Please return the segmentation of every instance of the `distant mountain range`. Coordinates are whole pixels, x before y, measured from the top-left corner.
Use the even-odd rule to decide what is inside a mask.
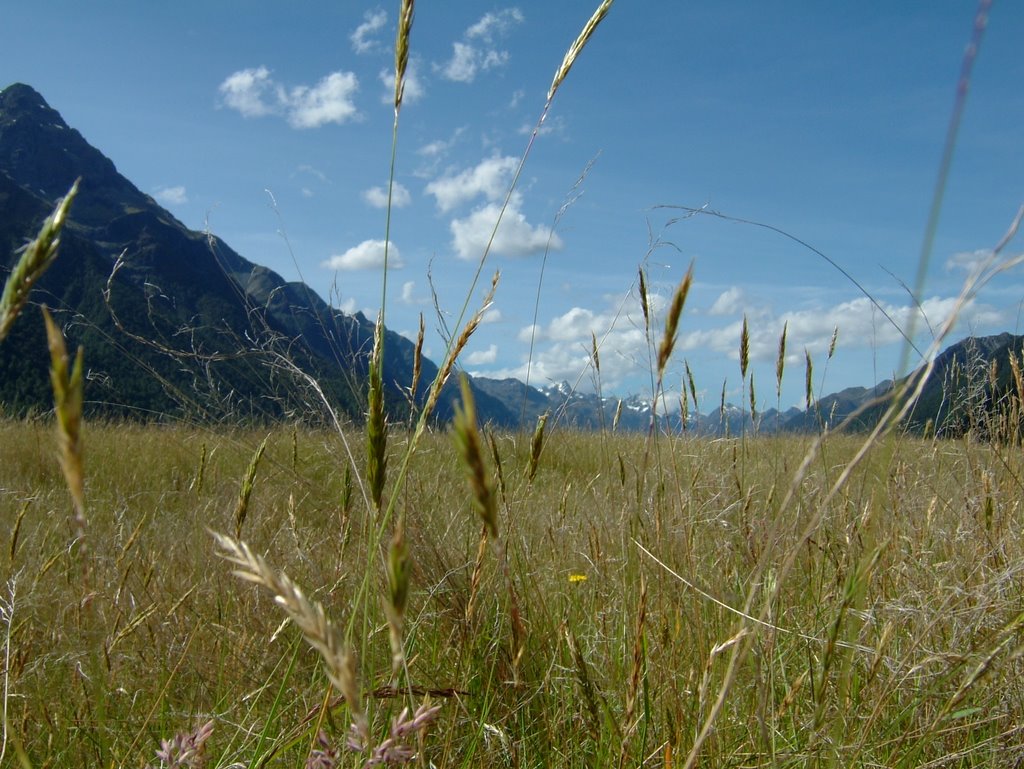
[[[371,319],[332,308],[303,283],[292,282],[244,258],[215,236],[190,230],[124,177],[31,87],[19,83],[0,90],[0,284],[14,263],[17,250],[30,238],[77,177],[83,179],[64,234],[58,259],[33,291],[33,304],[47,304],[60,320],[71,343],[86,347],[87,407],[93,416],[226,421],[326,418],[324,401],[344,417],[359,421],[365,410],[365,380],[374,327]],[[1010,357],[1021,355],[1022,337],[1006,335],[966,340],[945,350],[909,424],[914,428],[958,431],[972,427],[978,414],[998,403],[1013,384]],[[531,427],[542,413],[552,413],[560,424],[585,429],[647,430],[652,423],[651,402],[638,397],[611,399],[575,392],[564,382],[540,390],[515,380],[477,378],[473,382],[480,418],[502,427]],[[853,388],[821,398],[813,409],[753,414],[727,404],[707,414],[659,416],[659,427],[705,434],[815,430],[825,423],[834,425],[894,384],[887,382],[872,388]],[[28,308],[0,348],[0,414],[18,415],[50,409],[47,344],[39,313]],[[424,359],[416,388],[412,388],[414,345],[399,334],[386,332],[384,374],[391,419],[405,419],[414,403],[419,405],[438,367]],[[436,413],[440,421],[451,417],[456,389],[450,381]],[[858,423],[863,426],[877,418],[878,410],[867,410]]]

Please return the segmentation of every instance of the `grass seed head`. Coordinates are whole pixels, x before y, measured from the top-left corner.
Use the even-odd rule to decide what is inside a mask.
[[[85,512],[84,475],[82,452],[83,378],[83,349],[79,347],[73,364],[69,364],[69,359],[63,334],[47,309],[43,307],[42,311],[47,335],[51,363],[50,374],[58,432],[58,457],[73,503],[74,511],[73,524],[76,538],[80,540],[84,537],[86,523]]]
[[[410,38],[414,15],[414,0],[402,0],[399,15],[399,22],[396,36],[395,53],[395,82],[394,103],[395,115],[399,113],[403,99],[405,82],[409,58],[410,46]]]
[[[666,318],[664,335],[659,348],[657,366],[659,378],[663,376],[665,368],[671,356],[675,345],[679,322],[693,279],[693,263],[691,262],[689,269],[674,293]]]
[[[36,239],[25,246],[6,283],[0,298],[0,343],[6,337],[27,300],[33,286],[53,262],[57,255],[60,242],[60,235],[71,205],[78,192],[79,179],[75,181],[66,196],[59,202],[54,211],[44,222]]]
[[[473,507],[486,527],[490,536],[496,540],[498,536],[496,502],[492,480],[487,471],[484,463],[477,423],[474,399],[468,378],[462,374],[460,381],[462,401],[461,406],[457,405],[453,424],[454,434],[460,460],[470,483]]]
[[[776,368],[777,397],[781,397],[781,387],[785,365],[787,333],[788,329],[788,321],[785,321],[779,340]]]
[[[554,77],[547,96],[548,104],[552,101],[557,90],[568,74],[575,61],[578,57],[598,26],[610,10],[613,0],[603,0],[581,31],[579,35],[569,48],[565,55],[561,64]]]
[[[254,481],[259,463],[263,455],[270,436],[268,434],[257,448],[247,468],[240,491],[234,515],[235,529],[235,537],[240,539],[242,527],[247,516],[249,502],[254,486]]]
[[[750,339],[748,324],[746,315],[744,313],[742,324],[740,343],[739,356],[741,372],[741,379],[745,379],[749,363]]]
[[[806,408],[810,409],[813,403],[813,363],[809,351],[805,349],[805,394]]]
[[[685,371],[690,394],[695,408],[697,408],[698,403],[694,377],[691,369],[689,366],[688,361],[684,360]]]
[[[536,475],[539,465],[539,461],[543,448],[545,429],[549,417],[549,413],[545,413],[538,418],[531,441],[531,452],[527,475],[528,481],[532,482]]]
[[[301,589],[283,572],[275,572],[261,555],[253,552],[245,542],[214,532],[213,536],[221,550],[220,555],[236,567],[233,574],[239,578],[263,587],[273,595],[275,603],[283,609],[308,642],[319,654],[332,684],[342,693],[353,715],[353,719],[361,734],[368,736],[368,727],[355,674],[355,654],[344,642],[338,630],[328,618],[320,604],[307,598]]]
[[[650,328],[649,305],[648,297],[645,274],[642,267],[638,270],[639,279],[638,290],[644,322],[645,332],[650,333]]]

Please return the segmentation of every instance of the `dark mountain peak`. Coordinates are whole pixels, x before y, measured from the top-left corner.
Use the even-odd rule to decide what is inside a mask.
[[[39,123],[49,123],[58,125],[63,128],[68,128],[59,113],[51,108],[40,94],[30,86],[20,83],[15,83],[0,91],[0,119],[5,122],[27,117]]]
[[[1013,335],[1007,331],[997,335],[978,337],[974,336],[968,337],[952,345],[942,352],[936,360],[937,368],[957,359],[961,364],[974,358],[988,359],[1008,349],[1019,349],[1024,341],[1024,337]]]
[[[17,82],[0,91],[0,166],[23,187],[51,202],[66,193],[75,179],[82,177],[81,196],[72,213],[72,220],[83,222],[86,218],[107,219],[120,212],[121,205],[110,206],[113,201],[141,206],[147,198],[118,173],[113,163],[98,150],[90,145],[77,130],[69,127],[58,111],[52,108],[39,93],[29,86]]]

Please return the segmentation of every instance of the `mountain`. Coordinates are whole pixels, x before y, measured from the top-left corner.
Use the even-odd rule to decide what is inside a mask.
[[[935,359],[933,372],[907,420],[908,428],[915,431],[953,437],[969,433],[980,438],[1020,436],[1022,428],[1021,404],[1024,397],[1024,336],[1005,333],[983,337],[969,337],[947,348]]]
[[[32,303],[48,305],[63,325],[70,344],[86,347],[87,405],[91,414],[204,419],[264,419],[324,414],[323,399],[341,414],[358,419],[364,411],[366,371],[374,324],[361,314],[348,315],[330,307],[305,284],[288,282],[275,273],[245,259],[216,236],[190,230],[118,172],[115,166],[27,85],[14,84],[0,94],[0,281],[16,260],[15,251],[33,234],[77,177],[82,180],[63,235],[59,257],[34,290]],[[47,348],[39,312],[27,308],[0,349],[0,409],[13,414],[49,408]],[[415,347],[398,333],[386,332],[384,371],[387,404],[394,420],[408,413]],[[480,392],[479,412],[498,424],[509,424],[514,418],[501,403]],[[418,387],[418,400],[438,370],[433,362],[423,360]],[[450,416],[453,388],[448,388],[436,414],[442,419]]]
[[[64,232],[59,257],[33,291],[31,303],[48,305],[62,324],[70,343],[85,346],[87,410],[94,416],[243,421],[328,418],[324,404],[349,419],[360,420],[365,409],[366,374],[374,324],[361,314],[349,315],[329,306],[305,284],[287,281],[269,269],[250,262],[216,236],[190,230],[118,172],[113,162],[86,141],[31,87],[17,83],[0,92],[0,285],[16,259],[16,254],[78,177],[83,179]],[[529,429],[543,413],[552,414],[552,423],[576,429],[648,430],[653,422],[666,431],[713,435],[757,432],[808,432],[835,425],[896,385],[890,381],[822,396],[810,410],[769,411],[753,415],[728,403],[708,413],[652,417],[651,400],[635,396],[620,399],[579,392],[563,381],[540,389],[513,379],[496,380],[473,378],[479,418],[496,426]],[[1019,429],[1020,413],[1009,408],[1024,387],[1012,365],[1021,361],[1024,337],[1003,335],[963,340],[944,351],[905,426],[912,431],[956,435],[969,431],[984,437],[996,430]],[[29,306],[0,346],[0,416],[50,409],[47,344],[39,312]],[[416,348],[402,336],[386,331],[384,373],[390,418],[404,420],[438,371],[435,363],[423,359],[415,399],[410,396]],[[450,381],[435,414],[440,421],[450,418],[457,389]],[[867,407],[853,426],[861,429],[875,424],[884,406]]]

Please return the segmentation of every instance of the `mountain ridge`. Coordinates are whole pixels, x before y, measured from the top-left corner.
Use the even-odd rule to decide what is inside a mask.
[[[287,281],[269,268],[252,263],[215,235],[191,230],[117,171],[115,164],[66,122],[31,86],[19,83],[0,90],[0,265],[9,269],[18,249],[77,178],[83,179],[62,239],[61,255],[33,292],[33,303],[47,303],[57,314],[73,344],[84,343],[89,374],[86,398],[96,414],[224,419],[304,418],[311,413],[324,413],[324,401],[345,416],[358,421],[364,412],[366,371],[374,324],[359,313],[350,316],[328,305],[307,284]],[[752,415],[742,408],[720,408],[705,414],[652,415],[650,401],[637,396],[610,399],[575,391],[565,382],[538,389],[517,380],[477,377],[472,379],[480,419],[502,427],[528,428],[544,413],[553,413],[556,422],[581,429],[612,428],[646,431],[653,423],[665,429],[706,434],[738,433],[752,430],[807,431],[836,424],[894,385],[890,380],[871,387],[852,387],[820,398],[811,409]],[[46,344],[38,314],[25,312],[0,350],[0,414],[49,409]],[[916,430],[943,424],[947,417],[962,427],[968,423],[947,405],[957,399],[934,383],[953,384],[949,370],[979,356],[998,361],[1002,373],[981,405],[995,403],[1006,394],[1009,378],[1009,351],[1019,354],[1022,338],[1007,333],[949,347],[936,361],[936,370],[909,422]],[[392,421],[405,420],[437,373],[436,363],[423,358],[419,380],[413,388],[415,345],[402,336],[386,330],[384,375]],[[441,421],[451,417],[456,388],[449,381],[436,414]],[[867,427],[881,412],[868,408],[857,426]],[[957,387],[978,389],[974,381],[959,375]]]

